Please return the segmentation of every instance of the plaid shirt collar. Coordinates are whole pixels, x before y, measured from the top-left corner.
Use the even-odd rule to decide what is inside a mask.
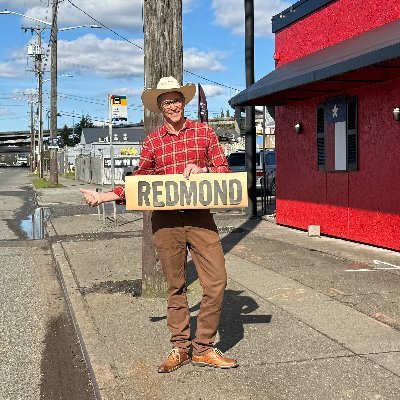
[[[166,123],[165,122],[161,128],[160,128],[159,132],[162,137],[168,134],[172,135],[176,135],[175,134],[169,131]],[[193,122],[188,119],[185,116],[185,121],[183,126],[181,130],[179,131],[185,131],[183,130],[189,129],[193,126]]]

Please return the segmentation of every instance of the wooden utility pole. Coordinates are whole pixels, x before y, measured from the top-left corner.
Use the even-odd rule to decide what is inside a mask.
[[[183,73],[182,25],[182,0],[144,0],[144,88],[155,88],[160,78],[164,76],[174,76],[182,85]],[[147,297],[156,296],[164,296],[166,291],[166,285],[161,266],[156,254],[153,242],[151,224],[151,212],[143,212],[142,266],[142,294]],[[159,128],[163,122],[162,115],[144,110],[144,128],[147,135]]]
[[[51,41],[51,81],[50,116],[50,137],[53,141],[57,139],[57,41],[58,29],[57,24],[58,4],[58,0],[53,0],[52,9]],[[57,148],[50,148],[50,175],[49,180],[52,185],[58,185],[58,171],[57,152]]]

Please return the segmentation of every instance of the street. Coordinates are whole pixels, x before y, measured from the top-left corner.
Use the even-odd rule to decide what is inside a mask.
[[[0,399],[70,399],[74,398],[85,399],[95,398],[85,361],[79,343],[57,276],[50,247],[44,236],[45,231],[41,219],[47,213],[36,209],[36,202],[27,168],[0,168],[0,192],[1,196],[0,209],[0,266],[0,301],[1,305],[0,322],[0,358]],[[32,222],[32,214],[36,220]]]

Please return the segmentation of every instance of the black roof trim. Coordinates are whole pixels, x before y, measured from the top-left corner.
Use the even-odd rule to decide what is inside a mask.
[[[294,4],[290,7],[278,14],[272,17],[272,32],[274,33],[282,29],[296,21],[317,10],[336,0],[299,0]]]
[[[379,66],[383,63],[392,60],[400,60],[400,18],[392,22],[359,35],[337,44],[318,51],[307,56],[283,65],[262,78],[229,100],[231,107],[250,105],[278,105],[290,99],[294,89],[301,92],[311,88],[306,85],[331,81],[345,82],[349,79],[353,82],[360,81],[360,85],[366,82],[374,83],[375,79],[372,75],[367,78],[361,75],[360,70],[373,66]],[[358,76],[342,76],[353,71]],[[395,67],[399,71],[400,65]],[[319,89],[312,86],[312,89]],[[388,70],[384,65],[381,66]]]

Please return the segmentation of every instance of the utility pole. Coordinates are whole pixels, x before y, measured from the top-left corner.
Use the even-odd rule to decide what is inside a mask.
[[[34,93],[24,93],[24,97],[25,95],[28,99],[28,103],[30,104],[30,141],[31,139],[30,146],[30,161],[29,163],[31,172],[34,172],[36,167],[36,156],[35,152],[36,148],[35,127],[35,117],[34,113],[35,95]]]
[[[58,4],[58,0],[53,0],[52,7],[52,14],[51,37],[50,41],[51,43],[51,75],[50,80],[51,84],[50,107],[50,137],[53,141],[53,142],[57,140],[57,39],[58,29],[57,24]],[[50,176],[49,183],[53,185],[58,185],[58,171],[57,148],[50,148]]]
[[[155,87],[162,76],[174,76],[182,85],[183,73],[182,28],[182,0],[144,0],[144,84],[145,88]],[[156,296],[164,296],[167,289],[160,262],[157,258],[152,238],[151,219],[151,211],[144,211],[143,217],[142,260],[142,294],[147,297]],[[146,136],[158,128],[163,124],[162,115],[144,109],[144,124]]]
[[[255,106],[246,106],[246,119],[245,142],[247,181],[249,201],[248,209],[248,213],[252,218],[257,217],[257,204],[256,181],[256,140],[255,117]],[[245,0],[245,55],[246,77],[246,87],[248,87],[254,83],[254,5],[253,0]]]

